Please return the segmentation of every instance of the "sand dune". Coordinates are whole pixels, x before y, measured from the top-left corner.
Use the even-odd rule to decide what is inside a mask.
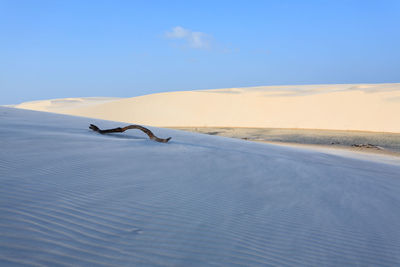
[[[21,104],[13,106],[14,107],[25,109],[40,111],[59,113],[63,113],[67,112],[72,109],[80,108],[84,107],[88,107],[105,103],[119,99],[120,98],[114,97],[87,97],[83,98],[74,98],[54,99],[25,102]]]
[[[354,130],[388,132],[400,132],[400,83],[392,84],[357,84],[323,85],[273,86],[178,92],[162,93],[130,98],[117,99],[98,102],[86,99],[79,99],[80,105],[59,100],[55,100],[31,103],[23,103],[15,107],[21,108],[90,117],[124,122],[167,127],[253,127],[278,128],[299,128],[345,130]],[[90,102],[90,105],[81,104]]]
[[[156,143],[139,131],[129,131],[122,134],[101,135],[88,129],[88,119],[61,115],[0,107],[0,266],[7,266],[400,266],[400,214],[397,210],[400,202],[399,159],[377,155],[373,157],[340,151],[335,153],[249,142],[235,139],[197,134],[167,129],[150,128],[160,137],[172,136],[172,140],[166,144]],[[115,127],[120,123],[93,119],[94,123],[105,128]]]

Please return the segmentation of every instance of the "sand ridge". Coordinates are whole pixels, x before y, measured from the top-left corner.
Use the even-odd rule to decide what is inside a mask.
[[[368,131],[400,133],[400,83],[388,83],[386,84],[357,84],[278,86],[266,86],[242,88],[232,88],[212,90],[185,91],[154,94],[136,97],[118,99],[94,103],[90,105],[73,105],[69,106],[64,103],[61,108],[43,101],[43,106],[38,102],[35,107],[23,103],[15,107],[103,119],[163,127],[247,127],[270,128],[295,128]]]

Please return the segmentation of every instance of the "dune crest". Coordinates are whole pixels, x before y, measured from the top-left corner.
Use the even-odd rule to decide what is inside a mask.
[[[15,107],[103,119],[164,127],[237,127],[296,128],[373,131],[400,133],[400,83],[388,83],[386,84],[350,84],[328,85],[266,86],[242,88],[232,88],[212,90],[186,91],[162,93],[129,98],[113,99],[98,102],[92,101],[89,106],[84,98],[79,105],[61,100],[62,106],[58,103],[38,102],[34,105],[23,103]]]

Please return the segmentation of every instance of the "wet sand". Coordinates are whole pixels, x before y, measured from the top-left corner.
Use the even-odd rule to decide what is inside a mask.
[[[308,146],[306,147],[345,149],[353,151],[391,155],[400,157],[400,133],[394,133],[373,132],[359,131],[322,130],[314,129],[290,129],[268,128],[251,128],[229,127],[173,127],[176,129],[192,132],[235,138],[252,141],[278,144],[285,145]]]

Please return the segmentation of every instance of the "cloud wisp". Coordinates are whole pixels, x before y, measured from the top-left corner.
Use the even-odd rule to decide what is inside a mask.
[[[197,49],[206,49],[210,48],[210,41],[211,37],[209,35],[202,32],[197,32],[187,29],[184,28],[180,26],[177,26],[168,31],[165,33],[165,37],[169,39],[179,39],[185,41],[186,45],[192,48]]]

